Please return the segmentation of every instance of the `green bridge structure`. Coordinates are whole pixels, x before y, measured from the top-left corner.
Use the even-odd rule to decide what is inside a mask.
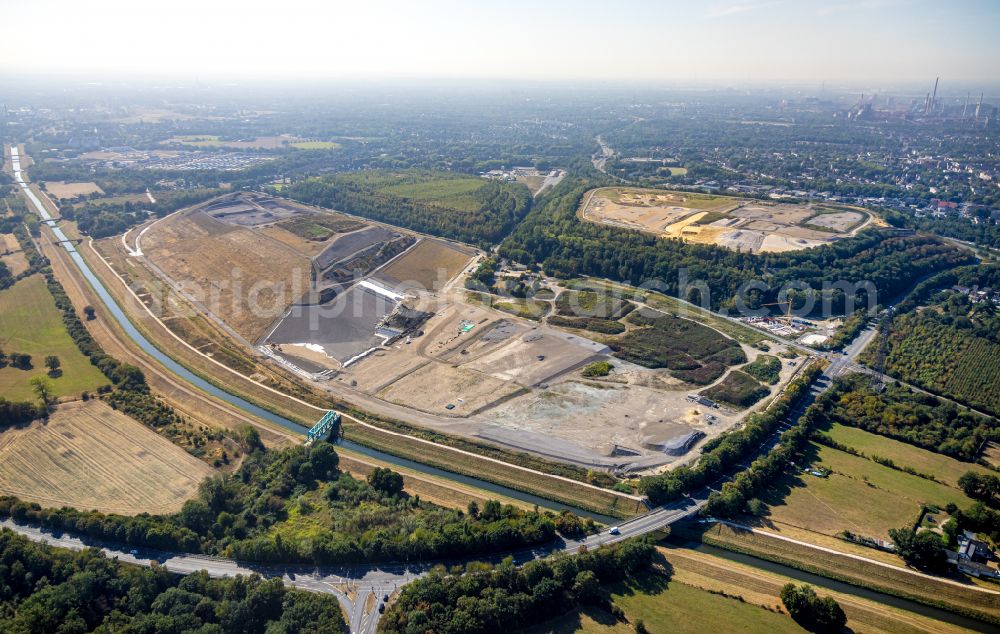
[[[335,426],[339,425],[341,417],[337,411],[329,410],[307,433],[307,438],[304,444],[311,445],[315,440],[325,438]]]

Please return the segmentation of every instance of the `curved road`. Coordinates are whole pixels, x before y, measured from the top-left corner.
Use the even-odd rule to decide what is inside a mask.
[[[36,541],[73,549],[97,547],[119,561],[140,565],[161,564],[169,571],[181,574],[204,570],[214,577],[229,577],[241,574],[260,574],[267,577],[279,577],[287,585],[305,590],[335,595],[347,611],[352,633],[375,632],[379,614],[377,607],[382,597],[424,574],[435,564],[448,562],[323,566],[254,564],[190,553],[176,553],[149,549],[129,550],[127,546],[102,542],[5,520],[0,524]],[[615,534],[605,531],[581,539],[559,540],[546,545],[509,554],[519,564],[560,551],[574,553],[584,546],[591,549],[660,530],[699,512],[714,489],[730,476],[726,476],[690,496],[623,522],[616,527]],[[793,424],[817,396],[828,388],[834,378],[853,365],[853,360],[873,333],[869,328],[848,348],[846,355],[833,355],[832,362],[783,424],[759,446],[753,457],[747,459],[745,464],[770,450],[778,443],[781,434]],[[15,180],[26,196],[83,271],[86,265],[73,245],[62,232],[23,179],[16,147],[11,146]],[[508,554],[498,554],[484,559],[498,562]],[[745,465],[734,465],[736,472]],[[107,303],[106,292],[100,297]]]

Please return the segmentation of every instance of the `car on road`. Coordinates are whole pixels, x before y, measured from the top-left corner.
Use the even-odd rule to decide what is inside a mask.
[[[619,527],[615,526],[609,529],[609,534],[614,535],[620,535],[620,531]]]
[[[389,598],[389,596],[386,592],[383,597],[383,602],[388,602]]]
[[[380,614],[383,614],[385,611],[386,607],[384,603],[382,603],[381,605],[380,603],[378,610]]]

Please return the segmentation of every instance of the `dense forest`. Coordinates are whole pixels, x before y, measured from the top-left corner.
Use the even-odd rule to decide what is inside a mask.
[[[354,174],[330,176],[301,180],[284,189],[279,193],[301,201],[353,214],[430,234],[485,246],[495,243],[510,231],[531,208],[531,195],[523,185],[484,181],[471,195],[477,203],[471,208],[459,209],[450,203],[446,194],[439,198],[426,196],[412,197],[404,195],[385,185],[386,173],[376,172],[369,179]],[[415,181],[433,186],[435,179],[441,180],[447,177],[436,173],[428,177],[422,172],[410,178],[404,173],[405,182]],[[415,188],[415,192],[425,192]]]
[[[524,511],[492,501],[467,513],[435,506],[405,494],[398,474],[383,474],[362,482],[338,470],[339,459],[331,444],[321,443],[309,448],[298,446],[278,451],[262,451],[258,443],[233,476],[221,475],[204,481],[196,498],[188,501],[177,515],[128,517],[67,509],[45,509],[10,498],[0,498],[0,515],[136,546],[209,553],[253,561],[325,563],[438,559],[507,551],[552,540],[558,529],[566,534],[580,534],[594,529],[592,522],[582,522],[573,516]]]
[[[867,306],[867,289],[853,286],[870,282],[878,296],[873,304],[882,303],[908,289],[916,279],[931,273],[974,261],[970,255],[929,235],[901,235],[873,229],[827,246],[781,254],[745,254],[718,247],[655,237],[641,232],[580,221],[575,212],[586,190],[606,182],[568,177],[540,202],[501,246],[501,255],[526,264],[539,263],[548,273],[563,277],[590,275],[641,285],[658,284],[660,291],[717,310],[734,310],[741,287],[751,281],[763,283],[767,289],[756,287],[745,295],[750,307],[775,301],[782,286],[792,288],[788,295],[797,311],[812,297],[815,301],[813,312],[820,313],[826,301],[835,315],[845,312],[847,294],[837,283],[852,285],[847,290],[860,306]]]
[[[268,634],[326,633],[343,631],[345,625],[338,602],[332,596],[285,589],[280,579],[264,580],[257,576],[228,579],[211,579],[203,572],[180,577],[158,567],[150,569],[120,564],[105,557],[96,549],[75,552],[34,543],[8,529],[0,532],[0,631],[10,634],[71,634],[94,631],[108,632]]]
[[[432,632],[454,632],[505,633],[553,619],[579,606],[608,601],[602,594],[601,585],[632,578],[651,565],[655,549],[651,541],[632,540],[571,556],[564,556],[530,562],[518,569],[508,560],[495,567],[476,563],[470,572],[458,575],[437,571],[406,586],[399,598],[386,613],[380,625],[381,631],[388,633],[413,634]]]

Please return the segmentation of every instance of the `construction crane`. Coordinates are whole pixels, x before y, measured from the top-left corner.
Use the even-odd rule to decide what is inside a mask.
[[[791,315],[792,304],[791,300],[787,300],[783,302],[777,302],[771,303],[761,304],[761,307],[770,306],[787,306],[786,312],[784,316],[787,322],[787,324],[790,328],[792,325],[792,313]]]

